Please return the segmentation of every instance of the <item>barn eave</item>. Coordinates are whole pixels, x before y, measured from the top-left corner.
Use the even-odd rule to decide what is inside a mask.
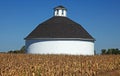
[[[76,40],[89,41],[93,41],[93,42],[97,40],[93,39],[89,39],[85,38],[87,39],[83,38],[25,38],[25,40],[32,40],[30,39],[35,40]]]

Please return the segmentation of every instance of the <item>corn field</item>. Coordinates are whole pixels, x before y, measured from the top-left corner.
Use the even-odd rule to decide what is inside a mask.
[[[120,55],[103,55],[87,56],[63,55],[47,55],[29,54],[2,54],[1,52],[0,57],[0,76],[103,76],[100,74],[105,74],[105,73],[117,70],[119,73],[120,76]],[[113,76],[115,76],[114,74]]]

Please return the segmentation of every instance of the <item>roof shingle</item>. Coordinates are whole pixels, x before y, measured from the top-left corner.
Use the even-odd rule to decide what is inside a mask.
[[[94,40],[94,39],[81,25],[77,23],[66,17],[55,16],[42,23],[37,26],[25,39],[41,38],[67,38],[65,39],[70,38],[75,38],[86,39],[95,41]]]

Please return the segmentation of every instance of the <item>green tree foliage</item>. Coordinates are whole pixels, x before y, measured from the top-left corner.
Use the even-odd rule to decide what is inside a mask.
[[[25,46],[22,46],[20,50],[11,50],[7,52],[9,53],[25,53]]]
[[[106,49],[103,49],[101,50],[102,54],[106,54]]]
[[[117,47],[116,49],[112,48],[113,49],[102,49],[101,52],[102,55],[109,54],[114,54],[115,55],[120,54],[120,51]]]
[[[25,53],[25,46],[24,46],[20,49],[20,53]]]

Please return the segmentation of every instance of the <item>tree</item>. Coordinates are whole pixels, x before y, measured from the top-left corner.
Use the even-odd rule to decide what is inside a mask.
[[[120,54],[120,51],[117,47],[116,49],[112,48],[113,49],[107,49],[109,50],[103,49],[101,50],[102,54],[101,52],[102,56],[104,54],[116,54],[114,55]]]
[[[107,54],[114,54],[111,52],[115,50],[112,49],[108,49],[106,53]]]
[[[101,52],[102,50],[102,55],[105,54],[106,54],[106,49],[102,49]]]
[[[25,53],[25,46],[24,46],[20,49],[20,53]]]
[[[22,46],[20,50],[11,50],[7,52],[9,53],[25,53],[25,46]]]

